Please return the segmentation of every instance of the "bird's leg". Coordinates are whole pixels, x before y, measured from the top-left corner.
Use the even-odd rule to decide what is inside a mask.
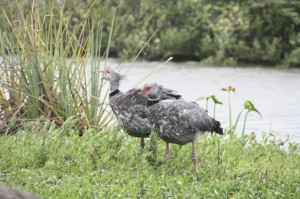
[[[145,145],[144,140],[144,138],[142,136],[140,143],[140,147],[143,149]]]
[[[197,181],[200,181],[200,179],[198,175],[198,170],[197,157],[197,153],[194,141],[192,143],[192,158],[194,166],[195,174],[196,172]]]
[[[169,143],[166,143],[165,151],[164,160],[164,165],[165,163],[166,165],[167,159],[169,155],[170,150]]]

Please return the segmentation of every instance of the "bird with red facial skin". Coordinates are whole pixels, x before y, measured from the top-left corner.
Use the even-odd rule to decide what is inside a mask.
[[[162,100],[161,98],[163,91],[163,86],[156,83],[151,84],[146,84],[142,87],[142,91],[143,95],[147,98],[147,107],[146,114],[154,130],[157,134],[159,138],[166,142],[165,157],[165,161],[169,154],[169,143],[172,143],[182,145],[189,143],[192,143],[192,159],[197,180],[199,180],[198,171],[197,154],[196,145],[195,143],[198,137],[208,131],[210,132],[214,132],[219,134],[223,134],[223,131],[218,121],[209,116],[205,109],[204,109],[194,102],[183,100],[185,99],[175,100],[174,99]]]

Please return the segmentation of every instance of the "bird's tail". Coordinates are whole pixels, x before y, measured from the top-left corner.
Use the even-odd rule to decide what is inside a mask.
[[[216,133],[223,135],[223,128],[221,126],[220,122],[216,120],[214,120],[213,132],[214,131]]]

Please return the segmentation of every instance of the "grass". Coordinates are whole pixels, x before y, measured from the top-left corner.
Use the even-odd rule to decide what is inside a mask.
[[[14,135],[0,137],[0,180],[11,186],[21,186],[38,194],[44,198],[300,198],[299,182],[300,178],[300,156],[295,153],[297,146],[290,142],[288,150],[283,150],[281,142],[276,140],[274,136],[266,134],[261,142],[257,142],[254,134],[240,136],[233,133],[223,136],[207,134],[200,138],[197,143],[199,167],[201,182],[197,182],[195,178],[191,158],[191,145],[181,146],[171,145],[171,154],[167,166],[162,164],[163,159],[164,143],[157,140],[155,136],[146,142],[147,149],[141,150],[138,145],[138,140],[121,133],[117,126],[103,131],[88,129],[81,137],[77,134],[72,120],[68,120],[61,128],[50,122],[37,122],[27,123],[22,130]],[[157,156],[153,155],[150,149],[150,143],[157,143]]]

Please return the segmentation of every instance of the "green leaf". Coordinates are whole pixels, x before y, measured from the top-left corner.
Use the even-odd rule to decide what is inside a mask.
[[[252,112],[250,111],[257,112],[260,116],[261,117],[262,117],[261,114],[256,108],[253,103],[249,100],[247,100],[246,102],[245,100],[244,107],[245,109],[249,111],[247,112]]]
[[[207,100],[205,101],[209,100],[210,97],[208,96],[202,96],[204,97],[200,97],[196,99],[196,102],[202,100]]]
[[[215,95],[211,95],[210,97],[214,102],[216,104],[224,104],[216,98]]]
[[[228,88],[221,88],[222,91],[233,92],[235,93],[235,88],[231,86],[226,87]]]

